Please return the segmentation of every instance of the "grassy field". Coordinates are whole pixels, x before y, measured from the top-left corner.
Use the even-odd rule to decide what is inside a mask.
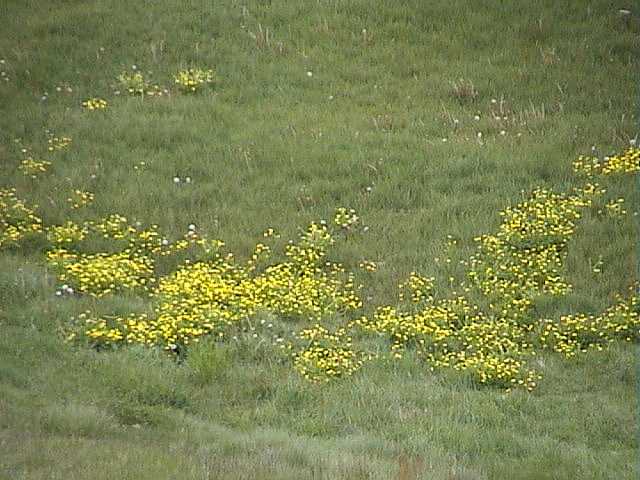
[[[438,299],[454,295],[468,271],[467,259],[477,251],[476,237],[498,230],[504,209],[524,201],[536,186],[568,193],[584,184],[571,165],[579,155],[608,156],[639,142],[637,77],[640,54],[640,12],[620,15],[624,2],[537,1],[505,6],[503,2],[322,0],[303,2],[278,0],[149,2],[4,0],[0,4],[0,188],[15,188],[48,226],[95,220],[117,213],[143,225],[157,224],[165,236],[178,239],[194,225],[199,235],[222,240],[241,262],[248,260],[269,227],[280,233],[272,242],[276,261],[283,261],[282,249],[312,221],[333,220],[336,208],[355,209],[359,221],[339,231],[327,257],[354,274],[363,306],[350,314],[331,312],[319,320],[332,328],[361,315],[371,318],[378,306],[398,304],[397,288],[413,271],[434,279]],[[51,242],[36,234],[0,252],[0,479],[162,478],[209,479],[632,479],[638,475],[637,345],[623,341],[567,359],[555,352],[543,351],[530,360],[544,377],[533,391],[487,386],[450,370],[433,371],[410,347],[400,359],[384,354],[348,377],[317,385],[304,380],[260,329],[239,331],[237,338],[218,343],[207,337],[178,356],[142,345],[97,348],[91,341],[67,342],[70,325],[87,309],[104,316],[151,309],[148,297],[125,291],[97,298],[88,294],[56,295],[63,283],[44,255]],[[637,280],[637,174],[599,178],[606,191],[601,204],[624,198],[623,208],[587,208],[570,238],[562,273],[573,287],[563,295],[536,295],[529,315],[536,319],[603,312]],[[180,94],[173,75],[191,66],[215,71],[215,81],[194,94]],[[124,72],[139,72],[168,93],[158,96],[129,96],[117,79]],[[316,321],[261,310],[247,322],[270,322],[283,331],[304,329]],[[29,155],[52,162],[36,179],[22,173],[21,160]],[[388,351],[388,339],[355,332],[355,341],[378,353]],[[76,190],[93,193],[95,199],[79,209],[69,200]],[[107,100],[107,108],[89,112],[81,103],[93,96]],[[72,138],[70,146],[48,153],[47,138]],[[167,259],[157,276],[177,267]]]

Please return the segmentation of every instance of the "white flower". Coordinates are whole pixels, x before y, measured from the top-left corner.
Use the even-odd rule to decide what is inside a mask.
[[[59,290],[58,289],[55,293],[56,296],[61,296],[62,294],[63,293]]]
[[[478,132],[477,135],[478,138],[481,138],[482,136],[482,132]]]
[[[636,143],[636,138],[631,139],[629,141],[630,145],[635,145]]]
[[[476,121],[480,120],[480,116],[479,115],[475,115],[474,117],[474,121],[475,119]]]
[[[169,244],[169,241],[167,239],[163,239],[161,243],[162,243],[163,246],[165,246]]]
[[[180,178],[178,177],[174,177],[173,180],[174,183],[176,184],[180,183]]]
[[[196,228],[197,227],[193,224],[190,224],[188,227],[188,228],[190,231],[194,231]]]
[[[133,71],[137,70],[137,65],[133,64],[135,65],[132,65],[132,70],[135,70]]]
[[[307,71],[307,75],[308,77],[312,77],[313,75],[312,71]]]
[[[191,177],[186,177],[185,180],[186,183],[191,183],[192,179],[191,181]]]
[[[500,135],[504,135],[502,136],[506,135],[506,131],[505,130],[501,130],[500,133]]]

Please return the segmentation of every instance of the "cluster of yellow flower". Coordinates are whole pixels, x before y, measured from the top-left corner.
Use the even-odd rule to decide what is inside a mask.
[[[76,244],[84,240],[89,233],[89,229],[83,225],[79,225],[71,221],[64,222],[64,224],[51,226],[47,228],[47,237],[52,243],[58,246]]]
[[[315,325],[298,333],[297,339],[305,343],[305,345],[292,353],[294,367],[299,374],[308,381],[315,383],[323,383],[338,378],[350,376],[362,366],[364,361],[364,354],[358,351],[354,351],[352,345],[352,338],[347,335],[346,329],[341,328],[332,333],[327,329],[316,323]]]
[[[359,267],[368,272],[376,272],[378,268],[378,264],[376,262],[368,260],[362,260],[358,265]]]
[[[580,314],[563,316],[557,321],[547,319],[542,321],[537,327],[539,341],[544,348],[550,348],[569,358],[591,349],[602,350],[610,343],[618,339],[626,341],[634,341],[640,339],[640,299],[634,291],[626,299],[619,296],[617,303],[607,309],[601,315],[594,315]],[[631,290],[637,290],[640,285],[635,285]]]
[[[399,285],[399,299],[401,302],[405,300],[407,291],[410,295],[411,301],[416,304],[425,301],[432,301],[433,299],[434,286],[435,278],[422,276],[415,272],[411,272],[407,281]]]
[[[158,84],[153,84],[146,79],[142,73],[138,71],[131,72],[133,73],[124,72],[119,75],[117,79],[121,87],[122,88],[131,95],[146,96],[161,96],[167,93],[166,89],[161,88]]]
[[[632,147],[620,154],[607,157],[602,162],[598,157],[580,156],[577,160],[573,162],[574,171],[589,177],[593,177],[597,175],[604,175],[633,173],[640,172],[640,148]]]
[[[322,258],[326,256],[328,248],[336,242],[325,224],[312,222],[301,236],[297,244],[290,242],[285,251],[287,257],[297,263],[311,267],[316,265]]]
[[[608,215],[612,217],[622,217],[628,213],[624,207],[624,198],[617,198],[619,199],[609,201],[605,206],[605,210]]]
[[[88,110],[92,111],[97,110],[105,109],[107,106],[107,101],[98,97],[94,97],[86,100],[82,102],[82,106]]]
[[[8,189],[0,189],[0,248],[12,245],[14,246],[29,233],[37,233],[42,232],[42,220],[35,213],[36,205],[32,206],[28,206],[22,199],[18,198],[15,188]]]
[[[602,175],[638,173],[640,170],[640,148],[633,147],[628,149],[620,155],[615,155],[608,157],[602,167]]]
[[[198,68],[189,68],[191,69],[181,70],[175,75],[174,80],[180,89],[185,93],[192,93],[200,90],[203,85],[213,83],[215,75],[213,69],[205,70]]]
[[[255,273],[256,260],[269,248],[260,243],[246,265],[235,265],[232,255],[216,253],[211,260],[192,262],[188,261],[176,271],[160,279],[150,293],[155,302],[154,316],[138,315],[111,318],[110,321],[90,318],[90,329],[85,333],[96,343],[107,344],[121,342],[158,345],[170,350],[186,345],[204,335],[224,336],[228,327],[261,311],[270,311],[282,317],[301,317],[307,319],[320,319],[336,313],[359,309],[362,304],[355,291],[352,276],[345,274],[343,267],[324,261],[326,244],[332,241],[326,228],[313,223],[301,236],[299,242],[287,246],[288,261],[267,266],[262,273]],[[68,252],[59,249],[49,254],[56,262],[61,256],[63,273],[59,279],[76,285],[76,290],[100,296],[117,288],[131,288],[151,285],[150,271],[153,267],[152,254],[162,254],[155,243],[137,243],[141,237],[146,241],[159,235],[155,230],[138,231],[133,227],[125,227],[124,217],[115,217],[102,222],[95,230],[108,231],[111,237],[135,239],[122,254],[130,263],[124,263],[123,258],[112,255],[69,256]],[[105,272],[111,272],[110,283],[102,281],[89,284],[85,279],[99,261]],[[222,245],[210,240],[196,240],[218,247]],[[104,278],[107,273],[103,272],[99,278]],[[112,265],[104,265],[108,260]]]
[[[48,238],[53,243],[53,247],[48,253],[49,263],[59,271],[59,280],[75,286],[75,292],[101,297],[107,294],[133,288],[146,289],[155,281],[154,274],[155,257],[173,254],[186,249],[196,243],[209,247],[203,241],[195,239],[181,240],[171,243],[161,237],[155,225],[147,229],[140,229],[129,224],[125,217],[113,214],[97,222],[87,221],[80,224],[68,221],[61,225],[54,225],[47,229]],[[110,240],[111,252],[84,253],[82,243],[99,238]]]
[[[354,209],[348,209],[344,207],[339,207],[341,208],[337,208],[334,217],[334,224],[344,229],[349,229],[353,227],[359,223],[359,218]]]
[[[136,233],[137,229],[129,224],[127,218],[118,214],[112,214],[97,223],[89,221],[86,225],[99,234],[104,238],[107,238],[115,240],[120,240],[129,238],[132,235]]]
[[[281,237],[280,236],[273,228],[269,228],[263,232],[263,237],[268,238],[272,237],[277,238]]]
[[[255,247],[253,252],[250,258],[247,262],[247,270],[251,272],[255,271],[260,264],[263,264],[269,259],[271,251],[270,247],[262,243],[258,243]]]
[[[358,319],[355,325],[390,337],[392,357],[401,358],[404,349],[412,345],[433,369],[448,368],[469,374],[481,384],[493,384],[507,388],[520,387],[532,391],[541,377],[539,373],[528,367],[529,360],[536,354],[536,348],[550,348],[569,357],[591,348],[601,349],[615,339],[634,340],[640,338],[640,300],[636,294],[618,303],[599,316],[581,314],[564,316],[557,321],[535,321],[529,313],[533,301],[542,294],[565,295],[571,287],[561,276],[567,245],[575,231],[582,209],[592,205],[592,199],[606,192],[599,185],[588,183],[570,195],[554,193],[543,189],[535,189],[528,199],[501,212],[502,221],[496,233],[477,237],[477,249],[468,262],[467,276],[489,306],[481,309],[463,296],[434,300],[432,280],[412,273],[407,281],[401,284],[401,301],[405,298],[403,290],[410,290],[413,303],[424,302],[419,310],[401,311],[391,306],[380,306],[372,316]],[[629,166],[629,159],[636,161],[640,156],[628,152],[613,162],[609,168],[597,168],[603,172],[633,173],[637,170]],[[622,201],[616,200],[616,209],[621,208]]]
[[[33,157],[29,156],[23,160],[18,168],[24,175],[35,179],[41,174],[46,172],[48,168],[51,164],[51,162],[43,160],[35,160]]]
[[[469,374],[481,384],[492,384],[508,388],[521,387],[532,390],[540,376],[536,371],[526,368],[525,356],[531,354],[531,345],[527,342],[526,331],[517,324],[509,320],[488,318],[463,296],[429,302],[418,312],[402,312],[391,306],[379,307],[371,318],[364,317],[354,322],[365,329],[390,336],[392,358],[402,358],[404,349],[411,345],[420,357],[426,360],[431,369],[451,369]]]
[[[127,250],[115,253],[77,254],[62,248],[58,248],[47,253],[48,261],[59,270],[58,280],[73,285],[78,293],[85,293],[98,298],[110,293],[133,289],[146,288],[155,281],[153,267],[153,261],[148,257]]]
[[[49,227],[48,231],[54,243],[61,244],[73,243],[82,240],[91,233],[94,237],[112,240],[112,245],[116,248],[126,249],[137,254],[142,254],[150,257],[172,255],[186,250],[195,245],[206,254],[215,251],[224,245],[222,241],[199,238],[194,232],[190,231],[182,238],[172,242],[167,239],[159,230],[157,225],[152,225],[146,228],[142,228],[129,224],[128,219],[118,214],[112,214],[97,222],[91,221],[86,221],[81,224],[76,224],[69,221],[62,225]],[[81,255],[81,248],[76,252]]]
[[[71,197],[67,198],[67,202],[71,205],[73,209],[78,209],[88,205],[92,203],[94,199],[94,194],[90,192],[76,189],[72,193]]]
[[[472,282],[491,302],[491,308],[499,316],[522,316],[529,308],[534,298],[540,294],[565,295],[571,287],[562,277],[562,270],[567,244],[574,232],[581,209],[592,204],[589,195],[567,195],[557,194],[544,189],[535,189],[529,199],[500,213],[503,220],[496,233],[475,238],[478,243],[476,253],[470,257],[468,275]]]
[[[20,151],[24,158],[18,168],[24,175],[35,179],[36,178],[47,171],[52,164],[51,161],[36,158],[48,154],[53,154],[54,152],[67,149],[71,143],[71,138],[67,137],[57,137],[47,130],[47,148],[39,154],[34,154],[32,149],[22,144],[20,139],[14,140],[20,147]]]
[[[264,312],[284,320],[312,320],[318,322],[340,314],[353,319],[333,332],[319,324],[304,329],[283,347],[291,357],[295,368],[304,378],[317,383],[354,374],[369,357],[354,347],[349,332],[355,328],[389,337],[391,357],[402,359],[405,349],[412,348],[433,369],[449,369],[471,376],[477,383],[533,390],[541,377],[530,365],[540,349],[549,349],[570,358],[589,349],[602,349],[617,338],[628,341],[640,339],[640,299],[635,292],[598,315],[576,314],[553,320],[536,320],[531,313],[534,301],[543,294],[564,295],[572,288],[562,275],[568,245],[583,211],[606,191],[596,183],[586,183],[567,195],[540,188],[534,190],[527,199],[500,212],[502,222],[494,233],[478,236],[475,253],[465,263],[470,284],[464,285],[465,296],[454,293],[449,299],[435,296],[434,279],[412,272],[400,286],[400,302],[411,301],[411,305],[379,306],[371,316],[356,317],[363,305],[353,275],[340,264],[327,261],[328,249],[336,242],[326,222],[313,223],[284,248],[285,261],[270,263],[271,247],[259,242],[245,264],[236,262],[233,255],[221,253],[223,242],[205,237],[191,224],[184,237],[171,242],[155,225],[143,228],[116,213],[98,221],[68,222],[45,229],[52,245],[47,258],[56,269],[65,291],[99,297],[122,291],[142,292],[152,299],[152,311],[119,316],[83,316],[78,328],[69,338],[86,338],[96,345],[139,343],[177,352],[206,335],[225,339],[242,321]],[[43,232],[42,221],[16,195],[15,190],[0,190],[0,247],[18,242],[28,232]],[[633,149],[603,162],[581,159],[573,167],[589,176],[640,172],[638,150]],[[192,250],[198,253],[167,275],[158,275],[158,259]],[[337,208],[333,224],[344,233],[361,221],[353,209]],[[92,193],[75,190],[74,209],[93,200]],[[604,206],[611,213],[622,213],[623,198]],[[68,142],[58,139],[48,144],[54,150],[65,148]],[[99,245],[102,238],[105,251],[86,252],[87,245]],[[360,267],[375,272],[376,263],[362,260]],[[266,230],[264,238],[278,237],[273,229]],[[469,299],[479,294],[478,305]],[[449,235],[449,247],[457,244]]]
[[[48,144],[47,151],[52,152],[67,149],[73,140],[69,137],[58,137],[50,134],[47,142]]]

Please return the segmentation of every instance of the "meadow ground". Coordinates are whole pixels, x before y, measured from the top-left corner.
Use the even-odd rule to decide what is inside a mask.
[[[621,17],[622,2],[539,1],[505,7],[503,2],[354,0],[210,2],[0,1],[0,189],[14,186],[20,197],[35,205],[46,226],[97,219],[116,213],[146,225],[157,224],[168,237],[181,237],[192,223],[204,235],[221,240],[244,261],[269,228],[277,229],[276,250],[312,221],[333,219],[336,207],[354,208],[360,220],[333,245],[329,257],[354,273],[368,317],[380,305],[396,305],[398,285],[413,271],[433,277],[440,299],[451,294],[467,271],[464,263],[477,249],[476,237],[499,228],[501,210],[523,201],[536,186],[566,192],[583,184],[571,164],[581,154],[603,157],[640,141],[637,112],[640,11]],[[32,238],[0,251],[0,479],[161,478],[398,479],[632,479],[638,472],[636,344],[616,341],[603,351],[591,350],[568,360],[556,352],[543,352],[534,359],[543,378],[532,392],[483,385],[453,371],[431,372],[418,352],[409,348],[400,360],[387,355],[368,363],[352,376],[317,386],[305,380],[267,343],[247,335],[234,342],[201,342],[180,359],[158,349],[136,346],[98,349],[67,341],[69,320],[88,310],[119,314],[148,308],[148,300],[127,291],[101,297],[61,294],[55,269],[45,261],[46,240]],[[585,212],[570,239],[562,272],[573,288],[561,296],[537,295],[531,310],[537,319],[603,311],[636,281],[638,188],[634,175],[604,179],[606,202],[624,198],[623,206]],[[193,67],[215,69],[215,82],[192,95],[180,93],[172,78],[178,70]],[[35,179],[19,168],[26,155],[41,159],[52,136],[72,138]],[[127,94],[117,76],[141,72],[169,94],[142,97]],[[288,326],[294,321],[262,310],[255,319]],[[88,111],[81,103],[92,96],[107,99],[105,110]],[[96,196],[80,209],[68,200],[76,190]],[[368,348],[385,350],[386,339],[368,338]],[[325,320],[332,325],[344,319],[335,315]],[[303,317],[293,328],[308,326]]]

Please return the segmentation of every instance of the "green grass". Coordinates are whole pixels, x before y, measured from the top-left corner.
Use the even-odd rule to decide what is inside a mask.
[[[0,3],[0,58],[10,80],[0,83],[0,187],[11,186],[38,205],[47,224],[119,213],[180,236],[192,222],[245,259],[268,226],[282,232],[282,244],[310,221],[329,217],[339,205],[356,209],[369,229],[336,245],[332,257],[353,269],[363,258],[380,263],[378,271],[363,279],[370,306],[394,302],[396,286],[413,270],[435,277],[446,294],[448,277],[461,272],[440,260],[450,255],[453,265],[472,251],[474,236],[493,230],[500,220],[497,212],[537,185],[565,191],[578,184],[570,162],[593,146],[601,156],[625,147],[637,134],[638,21],[623,22],[618,14],[621,2],[526,2],[506,8],[502,2],[434,1],[280,1],[217,2],[9,1]],[[544,380],[533,394],[510,394],[476,386],[459,377],[432,374],[410,355],[398,363],[374,362],[351,379],[319,388],[306,384],[268,349],[240,343],[220,350],[204,344],[182,364],[149,350],[99,352],[65,345],[59,333],[70,317],[92,307],[124,312],[139,301],[122,296],[98,303],[88,298],[56,299],[55,280],[43,265],[41,244],[0,254],[0,478],[240,478],[631,479],[637,474],[636,346],[620,345],[567,362],[553,355],[544,356]],[[608,183],[610,197],[624,196],[629,215],[613,221],[587,214],[570,246],[566,272],[575,289],[567,298],[535,306],[542,315],[601,310],[636,279],[636,212],[640,195],[633,178]],[[176,70],[193,65],[215,68],[219,82],[197,95],[142,100],[113,94],[116,76],[134,64],[168,87]],[[45,127],[73,139],[72,148],[59,156],[49,175],[35,182],[16,171],[21,159],[14,138],[32,146],[46,142]],[[93,191],[97,200],[85,210],[73,211],[65,200],[75,188]],[[91,96],[105,97],[110,105],[104,112],[84,113],[79,103]],[[475,98],[456,96],[453,82],[470,79],[479,93]],[[448,233],[462,240],[452,253],[445,244]],[[175,176],[194,178],[191,185],[173,185]],[[599,275],[590,267],[601,255],[605,265]],[[493,119],[500,108],[507,121]]]

